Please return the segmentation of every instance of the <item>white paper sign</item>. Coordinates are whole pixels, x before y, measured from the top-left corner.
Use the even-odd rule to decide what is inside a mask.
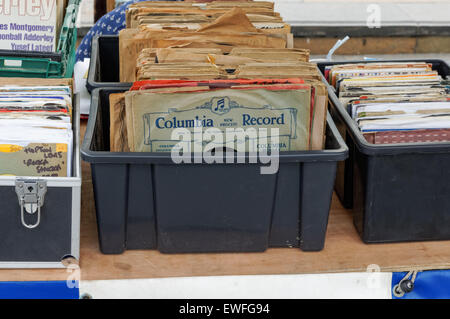
[[[56,42],[57,0],[0,0],[0,49],[13,50],[37,51],[42,52],[51,52],[55,51]]]

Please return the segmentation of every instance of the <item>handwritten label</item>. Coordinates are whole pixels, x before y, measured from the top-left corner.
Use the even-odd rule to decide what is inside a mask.
[[[16,145],[10,146],[10,150],[14,148],[15,152],[8,152],[0,153],[0,175],[4,174],[8,174],[28,176],[67,176],[67,144],[40,144],[32,143],[25,147],[21,147]]]

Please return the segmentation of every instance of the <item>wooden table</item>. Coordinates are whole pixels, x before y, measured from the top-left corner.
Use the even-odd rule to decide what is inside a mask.
[[[304,252],[296,248],[278,248],[270,249],[263,253],[188,254],[162,254],[156,251],[132,250],[120,255],[104,255],[100,253],[98,243],[90,166],[83,162],[82,167],[83,174],[81,216],[81,255],[80,260],[81,280],[121,279],[221,275],[282,274],[356,272],[365,272],[370,264],[379,265],[382,271],[403,271],[413,269],[450,269],[450,241],[385,244],[364,244],[360,239],[352,223],[351,212],[343,208],[336,196],[333,197],[324,251],[318,252]],[[69,274],[66,269],[46,270],[0,270],[0,281],[66,280]],[[82,133],[86,126],[86,121],[82,122]]]

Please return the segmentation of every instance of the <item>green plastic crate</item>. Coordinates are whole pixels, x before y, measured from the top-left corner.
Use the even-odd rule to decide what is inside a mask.
[[[81,0],[70,0],[67,7],[63,24],[61,28],[60,34],[57,47],[57,54],[62,56],[59,62],[46,57],[41,57],[46,53],[35,53],[27,52],[26,56],[8,56],[6,55],[0,56],[0,77],[15,77],[38,78],[72,78],[74,66],[77,36],[76,22],[79,6]]]

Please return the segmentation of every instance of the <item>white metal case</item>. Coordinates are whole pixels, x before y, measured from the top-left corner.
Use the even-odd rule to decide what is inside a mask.
[[[73,106],[73,132],[74,140],[73,144],[72,177],[26,177],[4,176],[0,177],[0,268],[63,268],[67,264],[62,262],[65,258],[72,257],[79,260],[81,185],[81,170],[79,145],[80,139],[80,124],[79,101],[78,96],[75,96]],[[40,221],[36,213],[31,214],[20,208],[20,197],[25,194],[19,192],[25,184],[29,196],[36,196],[41,200],[40,215]]]

